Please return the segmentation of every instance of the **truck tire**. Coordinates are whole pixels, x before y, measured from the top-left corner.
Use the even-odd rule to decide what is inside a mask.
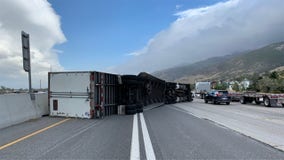
[[[140,80],[142,79],[138,79],[140,78],[134,75],[124,75],[123,74],[122,79],[123,84],[134,85],[142,85],[143,83],[144,82]]]
[[[127,110],[125,111],[126,115],[131,115],[137,113],[137,112],[136,108],[135,110]]]
[[[271,107],[270,99],[267,97],[265,97],[264,100],[264,105],[267,107]]]
[[[142,104],[138,104],[137,107],[137,113],[142,113],[143,111],[143,105]]]
[[[253,99],[249,98],[249,99],[245,101],[248,103],[252,103],[253,101]]]
[[[131,104],[133,105],[126,105],[125,109],[128,110],[136,110],[137,107],[136,104]]]
[[[137,113],[142,113],[143,112],[143,108],[139,108],[141,109],[137,109]]]
[[[226,102],[226,105],[230,105],[230,102]]]
[[[246,104],[246,100],[245,97],[241,96],[243,97],[240,97],[240,103],[242,104]]]
[[[137,113],[137,108],[136,104],[131,104],[133,105],[126,105],[125,110],[125,114],[129,115]]]
[[[208,100],[205,100],[205,103],[208,103]]]
[[[255,102],[257,105],[261,104],[261,101],[260,103],[259,98],[255,98]]]

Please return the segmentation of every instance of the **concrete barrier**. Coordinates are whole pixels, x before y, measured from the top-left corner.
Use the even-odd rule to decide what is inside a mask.
[[[3,128],[7,126],[11,125],[10,111],[8,109],[8,105],[6,103],[5,97],[4,95],[0,95],[0,128]]]
[[[39,93],[35,94],[35,99],[36,100],[32,101],[35,108],[36,109],[37,117],[40,117],[45,115],[49,115],[48,99],[48,94],[46,93]]]
[[[43,115],[48,114],[48,102],[47,93],[42,93],[44,94],[35,94],[35,99],[36,100],[32,101],[29,94],[14,94],[0,95],[0,128],[2,128],[6,127],[26,121],[32,119],[41,117]]]

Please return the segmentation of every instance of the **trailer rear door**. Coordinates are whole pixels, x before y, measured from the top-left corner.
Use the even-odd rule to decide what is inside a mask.
[[[50,73],[49,78],[49,86],[50,96],[49,100],[50,106],[50,115],[53,116],[80,117],[78,118],[90,118],[90,101],[89,97],[90,87],[90,72],[60,72],[56,73]]]

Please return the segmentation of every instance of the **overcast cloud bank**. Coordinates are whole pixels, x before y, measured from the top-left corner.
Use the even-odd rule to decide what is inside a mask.
[[[53,71],[63,70],[63,68],[58,61],[57,55],[56,51],[52,49],[55,44],[63,43],[66,39],[60,27],[60,17],[55,12],[46,0],[1,0],[0,11],[0,77],[0,85],[3,86],[15,88],[28,88],[28,78],[27,73],[22,70],[22,55],[21,32],[23,30],[30,34],[30,39],[32,64],[32,75],[34,87],[39,87],[40,80],[42,80],[43,87],[47,87],[47,73],[51,67]]]
[[[130,54],[133,57],[126,63],[112,68],[111,71],[119,73],[136,74],[141,71],[153,72],[159,70],[175,66],[181,64],[187,64],[192,63],[212,57],[225,55],[256,48],[272,43],[284,40],[284,8],[284,0],[230,0],[228,1],[219,3],[208,7],[186,10],[175,14],[178,18],[166,29],[162,31],[152,38],[145,47]]]

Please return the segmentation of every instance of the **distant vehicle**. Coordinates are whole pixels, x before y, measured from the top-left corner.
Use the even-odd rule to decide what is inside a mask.
[[[196,95],[200,95],[201,99],[203,99],[206,94],[211,91],[211,82],[196,82],[195,85],[195,93]]]
[[[241,98],[243,95],[243,93],[239,92],[230,92],[229,94],[231,98],[231,101],[234,102],[239,102]]]
[[[231,101],[231,97],[229,95],[228,91],[222,90],[214,90],[216,91],[212,91],[205,95],[204,100],[205,103],[212,102],[214,104],[219,104],[224,103],[228,105],[229,105]]]
[[[243,104],[255,102],[255,104],[259,104],[263,103],[266,107],[277,106],[283,106],[284,108],[284,96],[283,92],[282,94],[264,93],[259,93],[252,91],[248,91],[243,93],[240,98],[240,103]]]

